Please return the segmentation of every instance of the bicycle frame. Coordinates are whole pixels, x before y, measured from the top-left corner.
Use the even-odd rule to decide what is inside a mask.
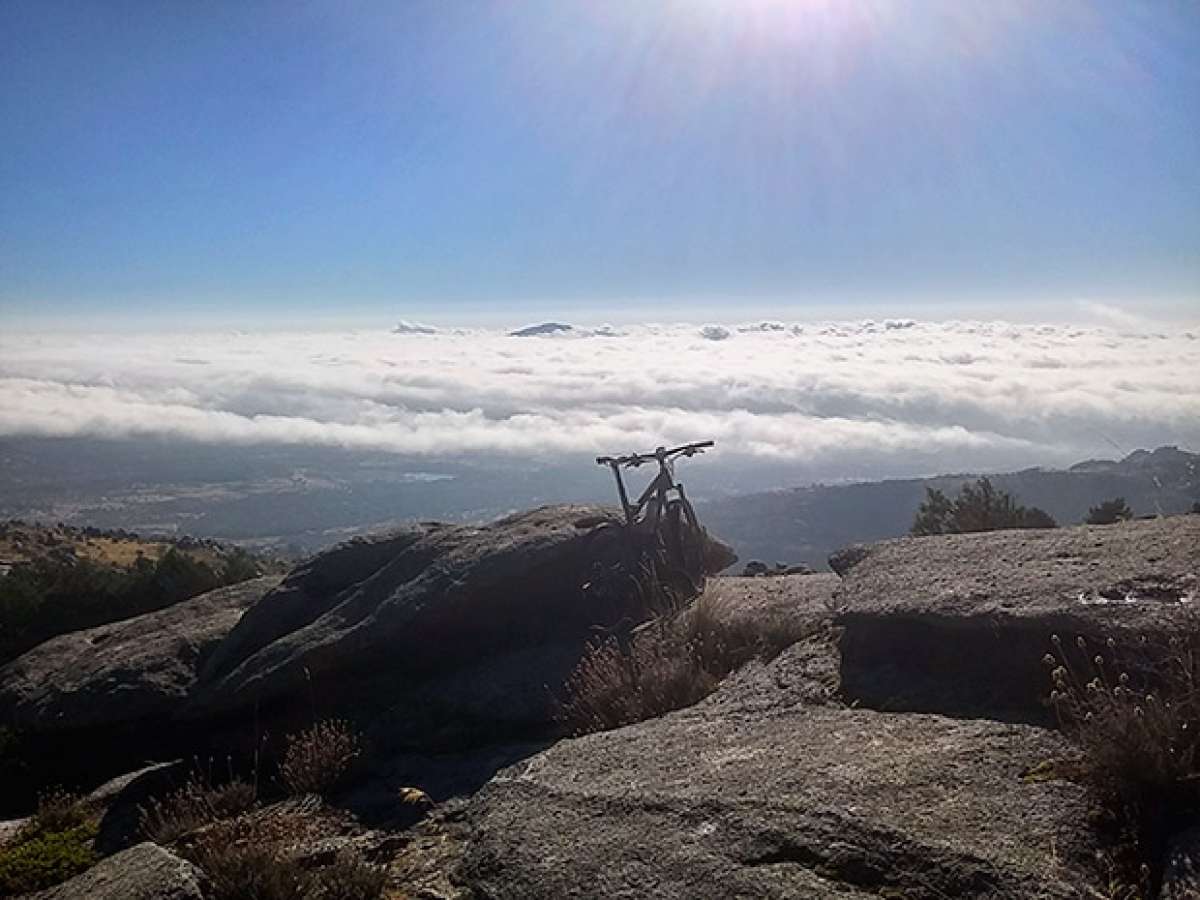
[[[688,457],[701,453],[706,449],[716,445],[712,440],[687,444],[672,448],[659,447],[651,453],[636,453],[618,457],[596,457],[597,464],[609,466],[614,475],[627,526],[632,527],[637,524],[643,512],[649,510],[646,520],[652,529],[657,528],[659,520],[668,503],[668,491],[676,490],[691,518],[691,508],[681,485],[674,480],[673,460],[681,456]],[[634,504],[630,502],[621,472],[621,468],[635,468],[649,462],[658,462],[659,471]]]

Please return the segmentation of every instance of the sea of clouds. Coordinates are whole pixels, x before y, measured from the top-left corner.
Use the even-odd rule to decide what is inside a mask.
[[[646,325],[564,330],[518,338],[503,331],[451,330],[404,322],[393,331],[0,336],[0,435],[160,437],[242,444],[309,444],[421,454],[548,454],[636,449],[711,437],[726,453],[778,460],[886,459],[921,453],[970,464],[1054,465],[1166,443],[1195,448],[1200,442],[1200,334],[1193,331],[994,322],[885,320],[856,322]]]

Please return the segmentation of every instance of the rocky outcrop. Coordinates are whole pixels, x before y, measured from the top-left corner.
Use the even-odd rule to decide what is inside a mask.
[[[451,694],[462,697],[488,688],[494,660],[504,669],[519,669],[501,677],[513,686],[536,683],[541,693],[561,672],[542,668],[548,657],[577,656],[589,637],[640,622],[650,613],[644,596],[629,588],[628,553],[622,530],[609,510],[589,507],[544,507],[481,526],[426,525],[364,544],[342,546],[313,560],[245,615],[205,667],[202,680],[191,701],[192,716],[232,711],[298,691],[309,678],[316,682],[358,672],[373,676],[383,670],[406,689],[434,678],[466,678]],[[520,703],[521,691],[505,691]]]
[[[263,579],[209,593],[161,611],[49,640],[0,670],[0,722],[15,725],[37,740],[63,732],[104,732],[109,752],[94,774],[106,775],[147,758],[122,755],[120,747],[136,736],[144,754],[195,752],[195,740],[221,734],[208,726],[215,721],[230,734],[252,735],[240,717],[290,703],[311,719],[315,692],[336,699],[336,715],[373,719],[373,735],[386,743],[453,744],[498,730],[546,729],[554,714],[552,689],[563,682],[590,639],[637,625],[651,613],[647,596],[633,583],[637,559],[609,509],[567,506],[532,510],[482,526],[423,524],[346,542],[298,566],[283,581]],[[730,551],[709,539],[704,554],[712,569],[730,564]],[[181,727],[178,749],[165,739]],[[297,723],[284,718],[274,722],[289,729]]]
[[[194,764],[178,760],[150,765],[110,780],[88,794],[84,800],[86,807],[99,817],[98,833],[95,839],[95,849],[102,855],[110,855],[131,847],[141,840],[141,808],[153,797],[161,797],[184,784]]]
[[[459,875],[469,887],[494,900],[552,898],[572,896],[670,898],[713,897],[862,898],[881,896],[1075,899],[1089,883],[1094,846],[1083,789],[1068,782],[1025,779],[1023,773],[1067,750],[1054,733],[1028,726],[807,705],[804,695],[788,689],[793,654],[791,650],[756,677],[736,679],[699,706],[627,728],[564,742],[506,770],[492,780],[468,807],[470,835]]]
[[[0,669],[0,722],[22,729],[41,733],[112,725],[171,715],[195,685],[198,668],[246,611],[277,583],[277,578],[262,578],[213,591],[164,609],[125,620],[52,638]]]
[[[927,711],[1029,721],[1044,720],[1048,714],[1040,701],[1050,688],[1043,660],[1052,634],[1059,634],[1070,647],[1081,634],[1098,646],[1109,636],[1122,643],[1146,638],[1165,642],[1171,635],[1200,630],[1200,516],[1179,516],[1111,525],[907,538],[873,545],[847,573],[837,595],[843,687],[848,699],[880,709]]]
[[[867,545],[859,544],[854,544],[840,549],[829,555],[828,562],[831,570],[839,576],[844,578],[851,569],[869,555],[870,549]]]
[[[215,649],[205,668],[208,675],[230,669],[271,642],[308,625],[332,608],[343,591],[370,578],[388,563],[422,539],[436,534],[446,527],[435,523],[407,526],[385,534],[357,536],[313,557],[292,570],[279,585],[260,601],[261,609],[247,624],[234,630]],[[417,572],[431,560],[428,554],[411,557],[409,575]]]
[[[51,889],[29,896],[29,900],[132,900],[203,900],[203,875],[191,864],[153,843],[143,843],[109,857],[87,871]]]
[[[815,570],[805,564],[796,564],[790,565],[778,562],[772,567],[759,560],[750,560],[740,573],[741,577],[779,577],[793,575],[805,575],[814,574]]]
[[[893,541],[838,556],[838,574],[713,579],[706,602],[680,615],[707,616],[727,635],[757,634],[777,657],[741,667],[694,707],[620,729],[548,745],[553,688],[561,684],[589,640],[631,628],[650,612],[641,594],[629,589],[628,548],[607,510],[582,507],[536,509],[486,526],[419,525],[349,542],[305,563],[260,598],[196,598],[213,621],[190,632],[216,635],[184,654],[183,624],[156,637],[168,658],[155,663],[145,621],[122,622],[138,672],[166,674],[132,679],[142,716],[205,735],[230,721],[244,732],[249,713],[296,696],[308,721],[311,684],[368,731],[371,770],[341,796],[346,833],[323,826],[299,842],[298,858],[319,866],[349,846],[382,863],[409,889],[491,898],[625,897],[966,898],[1074,900],[1101,886],[1090,797],[1060,773],[1077,772],[1071,749],[1056,732],[1026,723],[1040,716],[1049,636],[1164,636],[1195,627],[1200,516],[1048,531],[1001,532]],[[94,793],[88,802],[103,807],[105,848],[128,846],[136,803],[181,773],[167,766],[133,774]],[[1195,889],[1194,835],[1178,835],[1165,864],[1176,897]],[[78,666],[89,676],[63,682],[114,708],[122,690],[122,671]],[[170,868],[165,850],[141,844],[110,859],[133,872]],[[73,744],[55,723],[46,735],[48,752]],[[401,808],[411,789],[426,804],[406,819]],[[17,695],[5,680],[0,696],[40,697],[26,679]],[[110,896],[103,882],[78,886],[79,896]],[[85,877],[121,878],[103,865]],[[49,657],[73,673],[64,649]]]

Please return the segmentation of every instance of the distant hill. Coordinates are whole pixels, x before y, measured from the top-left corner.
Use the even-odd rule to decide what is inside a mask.
[[[167,607],[202,593],[262,576],[281,574],[287,566],[284,562],[210,540],[187,537],[169,538],[144,538],[130,532],[60,524],[44,525],[12,520],[0,523],[0,665],[57,634],[100,625]]]
[[[574,329],[571,325],[555,322],[548,322],[529,326],[508,332],[510,337],[529,337],[569,332]]]
[[[953,495],[963,482],[974,480],[979,474],[957,474],[925,478],[814,486],[715,499],[696,504],[702,520],[713,532],[733,545],[743,562],[756,558],[768,562],[804,563],[824,569],[830,552],[852,543],[874,541],[906,534],[927,488],[936,488]],[[1138,450],[1119,460],[1087,460],[1065,470],[1032,469],[988,476],[998,487],[1015,495],[1020,503],[1045,509],[1062,525],[1082,522],[1090,507],[1108,498],[1123,496],[1137,516],[1188,512],[1200,498],[1200,455],[1168,446],[1151,451]]]
[[[9,520],[0,523],[0,573],[14,565],[39,562],[66,562],[84,560],[103,567],[132,568],[141,558],[153,564],[172,549],[217,571],[245,552],[238,548],[211,539],[187,537],[146,537],[120,529],[103,529],[62,524],[51,525]],[[271,572],[282,571],[283,563],[270,557],[256,554],[252,559],[258,567]]]

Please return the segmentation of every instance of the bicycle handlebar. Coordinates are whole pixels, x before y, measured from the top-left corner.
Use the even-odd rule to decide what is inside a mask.
[[[715,446],[715,441],[707,441],[695,442],[668,449],[661,447],[650,453],[637,453],[616,457],[604,456],[596,457],[596,463],[600,465],[632,466],[636,467],[648,462],[662,460],[681,455],[687,457],[701,453],[707,448]]]

